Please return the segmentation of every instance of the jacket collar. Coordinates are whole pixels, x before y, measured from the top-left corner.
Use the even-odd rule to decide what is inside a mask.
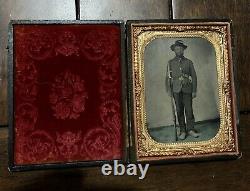
[[[178,61],[184,60],[187,59],[183,56],[176,56],[174,59]]]
[[[184,55],[180,56],[175,56],[175,59],[179,59],[177,60],[181,59],[185,59]]]

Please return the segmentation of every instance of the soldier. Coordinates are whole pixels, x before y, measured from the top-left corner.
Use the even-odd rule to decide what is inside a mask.
[[[184,140],[188,134],[196,138],[200,135],[194,128],[194,123],[195,121],[193,113],[192,103],[192,99],[196,97],[197,87],[197,78],[195,70],[192,61],[184,57],[184,51],[187,47],[182,40],[176,40],[175,44],[171,45],[171,50],[175,52],[175,58],[171,59],[168,63],[167,69],[166,86],[169,96],[174,97],[178,121],[180,129],[179,139]],[[186,115],[186,121],[185,119]],[[185,112],[185,116],[184,115]]]

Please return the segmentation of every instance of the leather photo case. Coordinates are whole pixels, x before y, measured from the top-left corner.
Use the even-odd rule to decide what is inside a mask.
[[[124,163],[131,162],[144,162],[148,161],[157,162],[218,158],[223,157],[239,156],[237,137],[237,113],[230,39],[230,23],[223,21],[203,22],[199,21],[180,21],[176,22],[166,21],[130,21],[126,23],[122,21],[24,21],[18,20],[10,22],[9,29],[9,43],[8,47],[9,55],[8,75],[9,121],[9,169],[12,171],[91,166],[99,165],[117,160]],[[189,139],[187,134],[186,142],[179,139],[181,128],[176,100],[172,99],[172,105],[174,109],[175,123],[169,121],[171,110],[170,104],[163,108],[157,107],[158,101],[165,96],[161,91],[164,87],[160,85],[168,77],[165,70],[170,57],[164,57],[164,50],[170,54],[174,53],[169,47],[173,44],[180,42],[188,45],[191,51],[187,48],[186,53],[189,58],[196,58],[192,52],[203,46],[207,62],[211,63],[211,74],[217,76],[217,80],[210,77],[217,88],[214,95],[212,90],[200,90],[206,92],[208,97],[216,96],[213,100],[217,103],[218,110],[211,109],[211,114],[207,118],[200,114],[199,107],[194,106],[195,117],[208,126],[218,126],[217,130],[200,132],[207,135],[200,139]],[[205,104],[204,100],[199,100],[199,79],[205,69],[199,68],[197,59],[192,61],[197,69],[198,82],[197,104]],[[171,137],[162,139],[162,131]],[[202,129],[202,123],[198,123],[194,125]],[[160,103],[170,102],[168,97]],[[176,132],[176,140],[170,139]],[[219,120],[209,121],[211,117]],[[164,62],[162,73],[160,67]],[[210,148],[209,143],[216,149]],[[210,133],[217,131],[214,135]],[[156,92],[157,87],[160,92]]]

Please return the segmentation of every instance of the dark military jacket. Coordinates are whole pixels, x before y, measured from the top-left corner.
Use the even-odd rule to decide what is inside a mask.
[[[172,59],[168,62],[167,68],[166,85],[167,91],[170,92],[171,82],[170,78],[168,77],[171,76],[172,78],[172,85],[173,91],[174,93],[178,93],[181,91],[185,93],[196,93],[197,89],[197,78],[195,70],[192,61],[183,56],[181,57],[176,57]]]

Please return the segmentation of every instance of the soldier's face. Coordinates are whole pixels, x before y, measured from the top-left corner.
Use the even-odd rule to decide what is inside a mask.
[[[177,57],[178,56],[182,56],[184,53],[184,48],[180,46],[176,46],[174,49],[174,51]]]

